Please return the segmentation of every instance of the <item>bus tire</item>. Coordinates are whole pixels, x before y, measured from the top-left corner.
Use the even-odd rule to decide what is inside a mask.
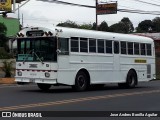
[[[73,89],[79,92],[81,91],[85,91],[87,89],[88,85],[88,79],[86,73],[82,71],[79,71],[76,76],[75,81],[75,85],[71,87],[73,88]]]
[[[126,87],[129,88],[134,88],[137,84],[137,76],[135,72],[136,71],[130,70],[127,75],[126,83]]]
[[[51,85],[49,84],[37,83],[38,86],[41,90],[46,91],[50,89]]]

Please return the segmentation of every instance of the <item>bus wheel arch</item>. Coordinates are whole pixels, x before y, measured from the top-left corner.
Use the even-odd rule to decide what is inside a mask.
[[[48,91],[50,89],[51,85],[52,84],[49,84],[37,83],[37,86],[43,91]]]
[[[79,91],[85,91],[90,85],[90,77],[89,73],[86,69],[82,68],[83,69],[80,69],[77,73],[75,77],[75,83],[72,87],[74,90]]]
[[[134,88],[138,83],[138,78],[137,73],[135,69],[130,69],[127,74],[126,79],[126,87],[129,88]]]
[[[132,68],[132,69],[129,70],[126,76],[126,82],[124,83],[118,83],[118,86],[121,88],[134,88],[138,83],[138,78],[136,70]]]

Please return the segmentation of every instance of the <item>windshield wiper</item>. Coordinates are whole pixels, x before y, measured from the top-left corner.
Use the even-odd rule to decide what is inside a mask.
[[[34,53],[34,48],[32,53],[38,58],[38,60],[43,64],[44,64],[42,60],[40,58],[36,53],[35,51]]]
[[[24,64],[25,62],[28,58],[30,54],[33,50],[31,50],[26,54],[24,55],[27,55],[23,61]]]

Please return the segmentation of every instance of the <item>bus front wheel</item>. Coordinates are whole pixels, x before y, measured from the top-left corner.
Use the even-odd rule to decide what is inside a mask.
[[[51,85],[49,84],[47,84],[37,83],[38,86],[41,90],[46,91],[50,89]]]
[[[83,91],[87,89],[88,85],[88,80],[87,82],[88,79],[86,74],[84,73],[86,72],[81,71],[79,72],[78,72],[77,76],[76,74],[75,85],[71,87],[73,88],[73,89],[77,91]]]

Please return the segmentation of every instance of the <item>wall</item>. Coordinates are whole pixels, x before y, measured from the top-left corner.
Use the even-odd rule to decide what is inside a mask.
[[[20,26],[19,20],[15,18],[7,18],[9,17],[3,18],[1,15],[0,18],[0,22],[5,24],[7,28],[7,32],[6,36],[9,37],[17,36],[15,35],[19,32],[20,28],[19,26]]]

